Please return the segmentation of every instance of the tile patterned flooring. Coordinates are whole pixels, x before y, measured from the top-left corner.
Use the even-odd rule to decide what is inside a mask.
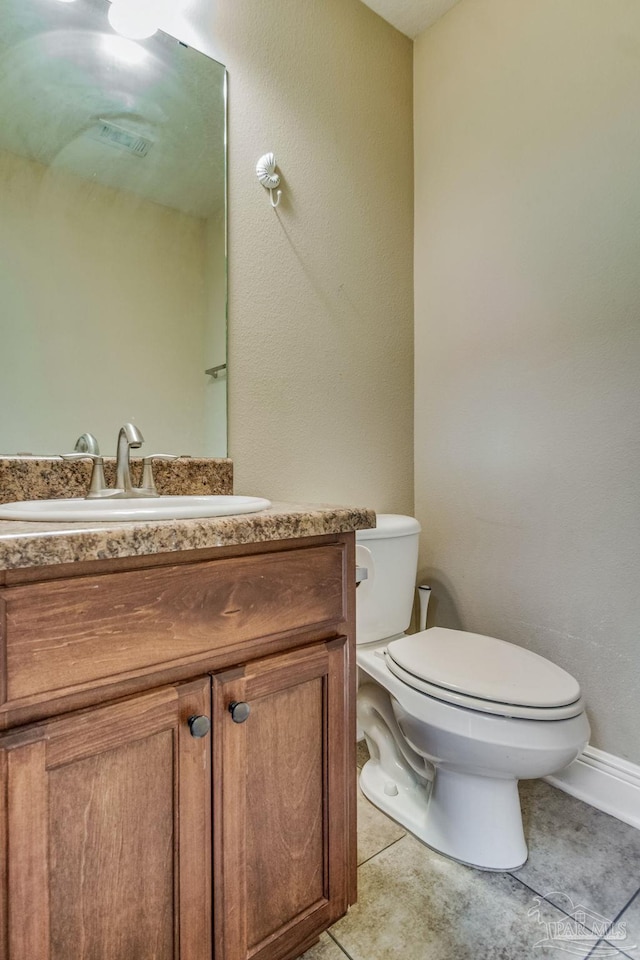
[[[304,960],[490,960],[526,960],[530,958],[640,960],[640,832],[541,781],[521,782],[521,801],[530,857],[525,865],[512,873],[488,873],[459,865],[430,850],[379,811],[359,793],[358,817],[359,902],[304,955]],[[367,760],[366,748],[363,743],[358,750],[359,767]]]

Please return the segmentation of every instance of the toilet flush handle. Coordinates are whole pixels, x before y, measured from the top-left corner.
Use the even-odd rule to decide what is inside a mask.
[[[356,585],[360,584],[366,580],[369,584],[375,578],[375,568],[373,555],[370,549],[362,544],[357,543],[355,552],[356,568]]]

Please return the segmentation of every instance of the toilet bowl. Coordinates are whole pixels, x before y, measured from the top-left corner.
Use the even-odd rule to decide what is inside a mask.
[[[357,721],[368,743],[370,758],[361,772],[360,787],[369,800],[435,850],[461,862],[486,870],[511,870],[520,867],[527,859],[517,785],[518,780],[549,775],[571,763],[585,747],[590,732],[578,683],[570,674],[538,655],[496,638],[436,627],[409,636],[404,633],[410,622],[420,526],[413,518],[379,514],[376,529],[357,533],[357,565],[367,567],[368,577],[357,590],[357,662],[360,672]]]

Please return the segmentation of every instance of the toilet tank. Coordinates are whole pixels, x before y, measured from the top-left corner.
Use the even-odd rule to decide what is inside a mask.
[[[385,639],[404,632],[410,624],[414,597],[417,568],[420,525],[416,519],[402,515],[388,514],[377,514],[377,528],[356,531],[356,562],[359,567],[366,567],[368,575],[367,579],[361,582],[356,591],[356,642],[360,644]]]

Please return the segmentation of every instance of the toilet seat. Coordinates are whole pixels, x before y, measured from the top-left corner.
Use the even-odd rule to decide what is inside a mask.
[[[542,720],[561,720],[579,715],[584,709],[577,680],[561,668],[535,653],[498,639],[456,630],[436,627],[417,634],[400,637],[390,642],[384,652],[385,662],[391,673],[412,688],[444,702],[498,716]]]

